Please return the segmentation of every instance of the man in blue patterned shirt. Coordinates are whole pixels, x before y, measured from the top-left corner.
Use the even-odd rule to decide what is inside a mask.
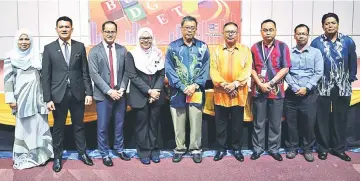
[[[357,63],[356,46],[353,40],[349,37],[338,32],[339,24],[339,19],[337,15],[333,13],[327,13],[322,18],[322,26],[325,33],[312,41],[311,46],[319,49],[323,55],[324,63],[324,73],[318,86],[318,90],[320,95],[318,101],[317,126],[319,134],[316,134],[316,138],[318,143],[318,157],[323,160],[327,159],[327,154],[330,150],[332,154],[346,161],[351,161],[351,159],[345,152],[346,138],[347,112],[349,107],[352,90],[351,83],[356,80],[357,68]],[[332,114],[330,117],[331,105],[332,103]]]
[[[181,29],[183,37],[170,43],[166,55],[165,69],[166,75],[169,81],[170,91],[170,108],[174,126],[176,146],[175,153],[173,158],[173,162],[180,162],[187,149],[185,145],[186,120],[189,116],[190,126],[190,140],[189,149],[193,155],[193,161],[199,164],[202,160],[201,150],[202,122],[202,108],[204,104],[204,95],[205,84],[209,74],[209,67],[210,59],[208,47],[204,42],[194,38],[197,28],[197,20],[193,17],[187,16],[182,19],[181,25]]]
[[[286,140],[287,153],[286,157],[289,159],[294,159],[298,152],[298,145],[301,139],[301,146],[304,152],[304,158],[310,162],[314,161],[314,158],[312,154],[312,148],[315,142],[315,138],[314,129],[316,120],[317,106],[317,97],[318,99],[317,86],[318,82],[323,74],[323,68],[324,68],[322,55],[319,49],[311,47],[307,44],[309,36],[309,28],[306,24],[301,24],[296,26],[294,32],[295,33],[294,37],[297,44],[291,51],[291,67],[289,72],[286,77],[286,81],[288,84],[288,89],[286,90],[285,105],[285,109],[284,109],[288,131],[288,136]]]

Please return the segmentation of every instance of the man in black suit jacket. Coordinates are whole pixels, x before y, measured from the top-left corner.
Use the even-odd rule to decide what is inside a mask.
[[[53,139],[54,159],[53,170],[58,173],[62,168],[62,162],[61,162],[63,150],[64,129],[68,111],[70,110],[73,129],[74,130],[76,146],[79,154],[79,158],[87,165],[93,165],[93,163],[86,153],[86,145],[83,120],[84,116],[85,105],[91,105],[92,101],[92,88],[86,56],[84,44],[70,39],[73,30],[72,25],[72,20],[68,17],[62,16],[56,22],[56,28],[59,38],[53,42],[45,46],[44,48],[42,64],[42,80],[44,100],[47,104],[47,108],[51,111],[53,111],[54,123],[52,135]]]

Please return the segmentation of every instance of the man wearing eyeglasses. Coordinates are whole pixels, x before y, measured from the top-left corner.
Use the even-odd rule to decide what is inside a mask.
[[[234,155],[237,160],[241,162],[245,161],[241,150],[243,139],[242,135],[244,115],[244,107],[247,102],[248,89],[247,82],[250,78],[252,70],[252,55],[249,48],[238,43],[238,25],[233,22],[229,22],[224,25],[223,32],[223,36],[225,40],[225,44],[217,47],[213,53],[212,51],[210,70],[210,75],[214,85],[214,94],[216,134],[217,145],[218,149],[214,158],[214,161],[219,161],[226,155],[227,145],[226,147],[227,137],[227,127],[229,116],[231,114],[232,132],[232,147],[234,151]]]
[[[318,95],[316,87],[318,82],[323,74],[323,60],[321,52],[317,49],[307,45],[309,32],[309,28],[306,24],[297,25],[294,30],[295,35],[294,36],[297,44],[291,51],[291,68],[285,79],[288,84],[288,89],[286,90],[285,103],[285,111],[286,122],[288,126],[288,136],[286,140],[287,155],[285,156],[289,159],[293,159],[298,153],[298,144],[301,139],[301,146],[303,150],[305,160],[309,162],[313,162],[314,158],[312,154],[312,148],[315,143],[315,136],[314,131],[317,109],[317,101]]]
[[[123,134],[123,127],[126,108],[126,104],[125,91],[129,80],[125,73],[125,59],[127,51],[126,48],[114,42],[117,34],[117,24],[112,21],[108,21],[102,24],[103,41],[91,49],[88,56],[90,71],[90,75],[94,83],[94,99],[96,100],[97,118],[98,116],[97,125],[98,148],[103,159],[103,164],[107,166],[114,166],[109,154],[110,151],[108,134],[109,136],[109,130],[110,118],[114,117],[114,148],[115,152],[122,160],[129,161],[130,157],[123,151],[123,143],[124,139]]]
[[[252,77],[254,82],[252,86],[253,104],[253,117],[254,129],[252,137],[253,149],[253,153],[251,157],[252,161],[258,159],[265,149],[266,123],[267,119],[269,124],[268,139],[268,152],[276,161],[282,161],[283,159],[279,152],[281,141],[281,123],[283,107],[283,102],[285,95],[283,84],[283,78],[288,73],[290,66],[290,53],[288,47],[285,43],[275,39],[276,33],[276,24],[272,19],[267,19],[261,23],[261,33],[263,40],[253,45],[251,49],[253,56],[253,64]]]
[[[190,136],[189,151],[191,151],[193,156],[193,161],[196,163],[201,163],[202,159],[201,151],[202,121],[202,109],[204,104],[205,96],[204,90],[206,81],[209,75],[209,63],[210,59],[208,47],[204,42],[194,38],[197,28],[197,20],[191,16],[187,16],[182,19],[181,26],[181,30],[183,37],[170,43],[166,55],[165,71],[169,82],[170,90],[170,108],[174,127],[176,144],[175,153],[173,157],[173,162],[180,162],[187,149],[185,145],[186,121],[188,116],[190,123]]]

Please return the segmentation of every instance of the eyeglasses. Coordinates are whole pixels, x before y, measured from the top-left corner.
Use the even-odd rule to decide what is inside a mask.
[[[194,26],[184,26],[186,27],[181,27],[189,31],[195,31],[197,28]]]
[[[306,33],[296,33],[297,36],[308,36],[310,34]]]
[[[151,41],[152,39],[152,37],[140,37],[139,40],[142,41]]]
[[[275,31],[275,29],[271,29],[273,28],[269,29],[264,29],[260,30],[263,31],[265,33],[270,32],[271,33]]]
[[[233,36],[231,35],[235,35],[239,32],[235,31],[226,31],[223,33]]]
[[[116,34],[118,32],[114,31],[109,31],[105,30],[107,31],[103,31],[103,33],[108,34]]]

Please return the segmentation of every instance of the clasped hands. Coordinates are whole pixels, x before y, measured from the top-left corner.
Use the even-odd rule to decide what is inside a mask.
[[[225,82],[221,84],[222,88],[228,93],[231,98],[237,97],[238,93],[236,85],[234,82],[230,83],[227,83]]]
[[[150,102],[148,103],[153,103],[155,101],[159,99],[160,95],[160,89],[149,89],[148,93],[150,97],[148,101]]]
[[[124,93],[124,88],[122,88],[118,90],[114,89],[111,89],[108,93],[109,96],[114,100],[118,100],[123,97]]]

